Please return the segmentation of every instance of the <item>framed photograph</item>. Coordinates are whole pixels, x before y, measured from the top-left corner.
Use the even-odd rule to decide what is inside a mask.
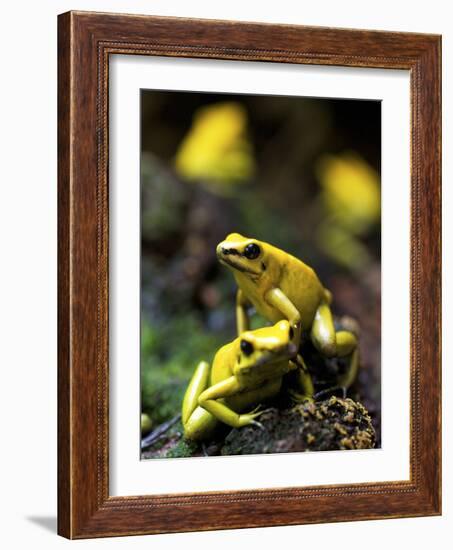
[[[440,245],[441,180],[440,83],[441,38],[434,35],[78,12],[59,15],[58,197],[59,211],[58,531],[67,538],[79,538],[434,515],[441,514]]]

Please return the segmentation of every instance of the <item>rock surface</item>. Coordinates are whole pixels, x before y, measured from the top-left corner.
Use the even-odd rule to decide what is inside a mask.
[[[339,450],[348,449],[366,449],[373,448],[375,443],[375,434],[369,415],[363,405],[350,399],[341,399],[333,396],[326,401],[300,404],[285,410],[271,409],[258,418],[262,427],[253,425],[238,429],[234,429],[226,436],[224,445],[221,450],[221,455],[254,454],[290,452]]]
[[[271,408],[259,417],[260,426],[252,425],[237,429],[228,430],[226,426],[221,427],[216,439],[201,445],[184,440],[180,422],[174,425],[164,437],[160,439],[156,447],[152,447],[142,452],[142,458],[172,458],[196,456],[235,455],[357,449],[369,449],[375,446],[375,434],[369,414],[362,404],[349,398],[343,399],[333,396],[326,401],[299,403],[291,408]]]

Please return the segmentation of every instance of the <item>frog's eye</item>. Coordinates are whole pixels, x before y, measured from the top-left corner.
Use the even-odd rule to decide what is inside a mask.
[[[256,259],[260,254],[261,250],[259,246],[258,245],[254,243],[250,243],[245,247],[244,251],[244,255],[247,259],[252,260]]]
[[[241,340],[240,345],[241,351],[246,355],[250,355],[252,354],[254,350],[253,345],[249,342],[245,340]]]
[[[289,336],[290,340],[292,340],[294,336],[294,331],[292,327],[290,327],[289,330]]]

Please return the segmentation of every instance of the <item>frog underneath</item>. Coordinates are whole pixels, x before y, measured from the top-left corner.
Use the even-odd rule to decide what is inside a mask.
[[[251,424],[259,424],[255,419],[265,411],[256,409],[246,413],[241,412],[268,400],[278,394],[281,388],[283,376],[291,371],[297,370],[300,393],[309,397],[314,393],[311,379],[300,356],[296,357],[297,351],[297,334],[288,321],[282,320],[272,326],[244,332],[237,338],[219,349],[215,356],[212,367],[205,361],[199,363],[185,393],[182,406],[182,420],[186,439],[201,441],[210,437],[214,431],[219,421],[236,428]]]
[[[236,300],[236,312],[238,335],[248,330],[249,322],[247,309],[251,304],[258,313],[272,322],[282,319],[287,319],[295,329],[307,332],[315,348],[326,357],[349,357],[349,369],[338,383],[338,387],[347,388],[352,384],[356,376],[359,363],[357,338],[352,332],[344,330],[336,331],[330,306],[332,299],[331,292],[324,288],[314,270],[299,259],[272,245],[253,238],[248,238],[236,233],[232,233],[218,245],[216,251],[219,261],[233,272],[238,288]]]

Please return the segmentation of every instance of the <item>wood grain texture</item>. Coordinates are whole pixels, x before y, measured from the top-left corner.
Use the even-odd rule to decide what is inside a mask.
[[[58,139],[59,323],[58,532],[67,538],[76,538],[356,520],[441,514],[440,322],[441,263],[440,252],[440,163],[441,147],[440,124],[440,36],[400,33],[141,16],[72,12],[59,16],[59,118]],[[411,375],[411,481],[243,491],[110,498],[108,476],[108,60],[110,54],[135,54],[384,68],[409,70],[411,75]]]
[[[70,89],[69,42],[66,38],[69,34],[69,17],[65,16],[59,20],[58,48],[59,55],[58,62],[58,240],[58,532],[70,535],[69,525],[71,512],[69,495],[71,491],[70,476],[70,436],[71,432],[70,415],[70,310],[69,275],[69,221],[70,173],[69,169],[70,149],[70,118],[69,114],[70,102]]]

